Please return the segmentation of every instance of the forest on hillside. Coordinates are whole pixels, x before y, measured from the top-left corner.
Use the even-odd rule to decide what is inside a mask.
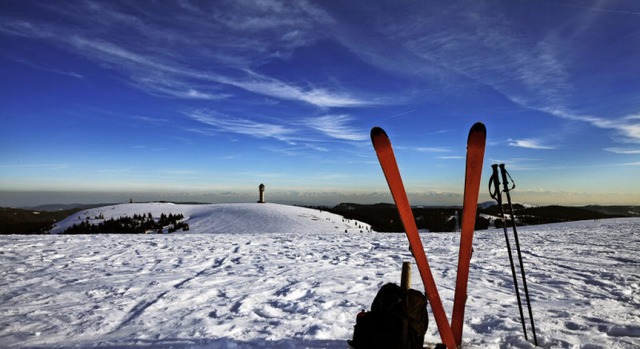
[[[517,225],[532,225],[584,220],[600,219],[622,217],[640,217],[640,206],[597,206],[593,205],[580,207],[551,205],[552,206],[526,206],[514,203],[513,208]],[[333,207],[324,207],[325,210],[342,215],[347,218],[360,220],[371,225],[373,230],[383,232],[399,232],[404,230],[397,211],[394,204],[383,203],[368,205],[349,203],[343,203]],[[460,224],[459,220],[462,214],[462,207],[434,207],[418,206],[412,208],[418,229],[440,232],[458,231]],[[480,230],[497,227],[498,228],[503,226],[499,205],[478,205],[475,229]],[[504,209],[508,216],[508,209],[506,205]]]

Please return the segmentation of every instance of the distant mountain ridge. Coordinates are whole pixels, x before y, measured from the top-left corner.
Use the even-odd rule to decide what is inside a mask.
[[[640,217],[640,206],[609,206],[591,205],[580,207],[552,205],[548,206],[536,206],[517,203],[513,205],[516,220],[518,225],[532,225],[565,222],[583,220],[628,217]],[[331,208],[325,207],[324,209],[352,219],[356,219],[370,224],[374,230],[392,232],[403,231],[402,224],[394,204],[382,203],[367,205],[351,203],[342,203]],[[462,212],[462,207],[449,206],[439,207],[413,206],[413,212],[419,229],[447,232],[456,230],[459,226],[458,218]],[[476,230],[480,230],[495,227],[500,227],[499,208],[495,202],[483,202],[478,205],[478,215],[476,219]]]

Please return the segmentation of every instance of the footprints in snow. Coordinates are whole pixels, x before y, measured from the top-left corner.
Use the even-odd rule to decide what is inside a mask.
[[[158,294],[154,297],[150,299],[145,299],[137,303],[128,313],[116,328],[110,332],[115,332],[127,326],[138,318],[149,308],[156,304],[172,291],[171,288],[170,290],[166,290]],[[213,264],[199,271],[192,276],[184,279],[181,281],[173,285],[172,289],[177,290],[183,288],[188,283],[211,272],[211,270],[215,270],[220,268],[225,262],[228,256],[224,256],[215,260]],[[182,258],[178,258],[178,263],[174,265],[178,266],[182,264]],[[157,281],[148,286],[153,286],[158,284]]]

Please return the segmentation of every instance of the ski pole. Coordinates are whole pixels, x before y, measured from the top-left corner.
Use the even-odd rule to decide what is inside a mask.
[[[510,193],[515,187],[515,183],[505,168],[505,164],[499,164],[503,181],[504,191],[506,195],[509,212],[512,221],[513,231],[520,268],[525,295],[531,324],[534,342],[536,346],[538,345],[537,340],[531,304],[526,279],[524,266],[517,232],[515,218]],[[508,179],[511,179],[511,187],[510,187]]]
[[[524,335],[526,341],[528,339],[521,299],[518,286],[517,277],[512,254],[512,250],[510,244],[506,224],[506,220],[502,202],[502,192],[500,189],[500,181],[498,171],[498,164],[492,164],[493,173],[489,183],[489,189],[491,197],[496,200],[500,209],[500,214],[503,224],[503,228],[512,274],[515,291]],[[492,191],[492,184],[494,188]]]

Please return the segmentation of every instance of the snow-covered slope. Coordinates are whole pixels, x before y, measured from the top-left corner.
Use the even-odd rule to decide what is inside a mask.
[[[355,229],[346,235],[341,227],[335,233],[291,229],[285,225],[279,228],[285,233],[122,235],[80,235],[0,236],[0,348],[312,348],[345,349],[358,311],[369,307],[380,285],[399,281],[402,260],[412,260],[404,234],[358,233]],[[520,233],[540,347],[546,348],[640,348],[640,218],[630,218],[523,227]],[[522,335],[502,230],[476,231],[464,331],[465,348],[534,348]],[[426,234],[421,235],[448,315],[451,311],[457,262],[458,234]],[[438,342],[437,328],[432,317],[425,341]],[[420,278],[415,274],[412,287],[422,289]],[[192,219],[198,217],[195,209],[186,211]]]
[[[341,216],[323,211],[300,207],[268,203],[263,204],[253,203],[226,204],[188,205],[168,203],[133,203],[108,206],[84,210],[67,218],[57,224],[51,233],[59,233],[71,226],[88,219],[93,225],[112,218],[129,217],[151,213],[153,217],[158,217],[162,214],[184,214],[184,219],[189,225],[191,233],[287,233],[304,231],[310,233],[345,232],[371,229],[369,225],[358,221],[345,219]]]

